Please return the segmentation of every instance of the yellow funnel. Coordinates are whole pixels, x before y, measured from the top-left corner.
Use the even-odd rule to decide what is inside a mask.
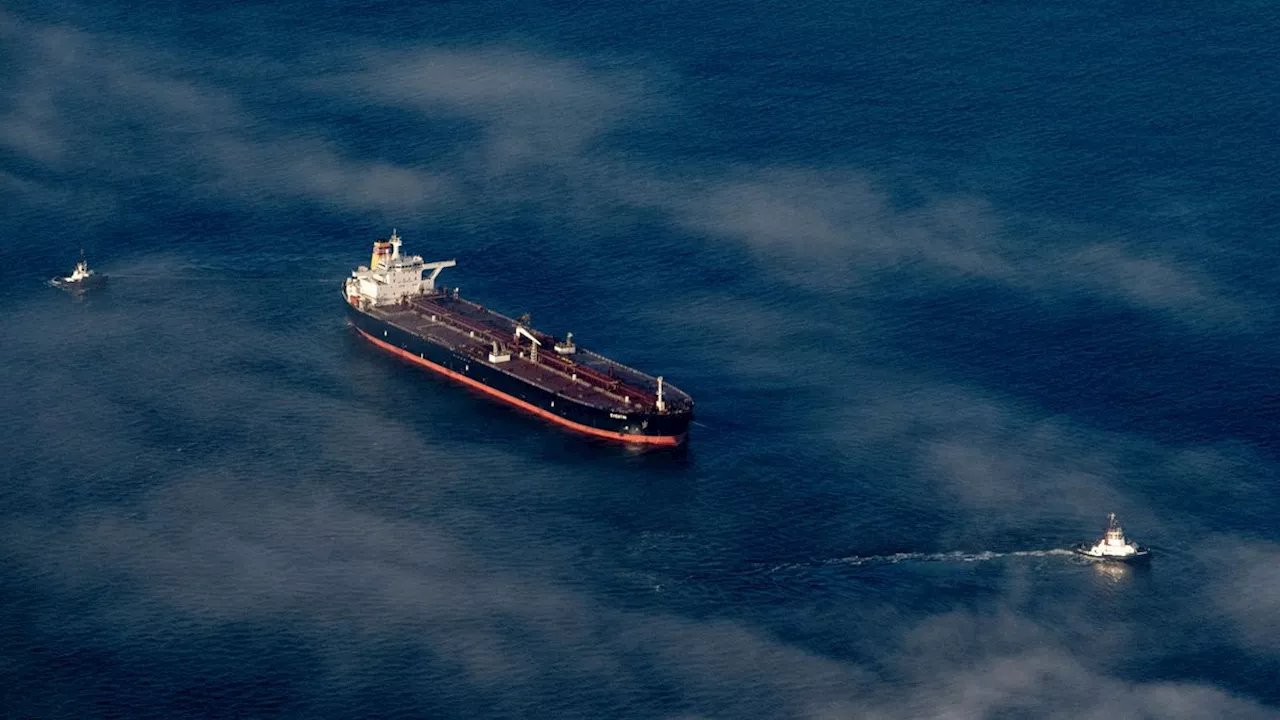
[[[370,270],[374,270],[378,268],[380,264],[390,258],[391,252],[391,243],[388,241],[379,241],[374,243],[370,264]]]

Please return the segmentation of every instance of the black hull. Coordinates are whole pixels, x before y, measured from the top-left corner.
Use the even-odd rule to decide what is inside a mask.
[[[363,337],[384,351],[478,391],[493,399],[519,408],[565,428],[584,434],[624,443],[657,446],[676,446],[685,442],[692,417],[692,412],[636,412],[620,413],[590,405],[532,384],[454,349],[441,345],[368,314],[348,303],[347,312],[350,322]]]

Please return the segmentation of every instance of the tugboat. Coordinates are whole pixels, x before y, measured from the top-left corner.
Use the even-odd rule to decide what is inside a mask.
[[[51,286],[68,291],[74,294],[78,295],[91,290],[100,288],[106,284],[107,276],[96,272],[88,267],[84,257],[83,249],[81,250],[80,258],[70,276],[54,278],[48,282]]]
[[[1141,546],[1126,539],[1114,513],[1109,513],[1108,522],[1104,537],[1093,545],[1079,544],[1071,549],[1075,552],[1083,556],[1095,559],[1108,560],[1134,564],[1148,560],[1150,555],[1149,549]]]

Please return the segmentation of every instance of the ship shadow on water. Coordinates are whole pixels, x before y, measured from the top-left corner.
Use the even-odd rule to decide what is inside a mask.
[[[620,460],[630,466],[665,469],[692,465],[694,456],[688,440],[677,447],[659,447],[620,443],[572,433],[542,422],[544,432],[561,436],[565,442],[549,443],[543,457],[554,461],[575,462],[587,460],[615,461]],[[529,418],[534,422],[538,422],[536,418]]]
[[[76,307],[100,309],[113,309],[116,303],[111,284],[85,291],[71,292],[51,285],[44,281],[42,289],[47,290],[50,295],[51,302],[57,302],[66,303]]]

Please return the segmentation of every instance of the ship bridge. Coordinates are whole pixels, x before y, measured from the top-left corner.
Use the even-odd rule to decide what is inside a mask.
[[[388,241],[379,241],[374,244],[370,264],[356,269],[346,283],[346,295],[349,303],[366,307],[372,307],[396,305],[410,299],[434,293],[436,280],[442,270],[456,265],[456,260],[425,262],[421,256],[405,256],[400,253],[401,239],[394,230]],[[423,273],[428,271],[430,275],[424,278]]]

